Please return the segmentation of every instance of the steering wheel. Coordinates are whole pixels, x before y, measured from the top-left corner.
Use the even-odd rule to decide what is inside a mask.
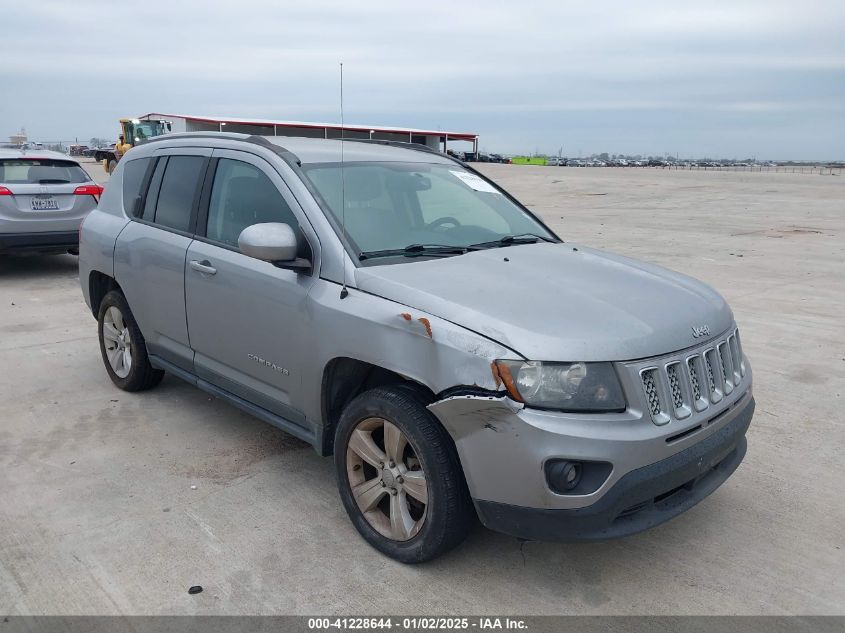
[[[460,221],[453,217],[449,216],[445,216],[437,219],[428,224],[426,228],[431,229],[436,229],[446,224],[451,224],[456,227],[461,225]]]

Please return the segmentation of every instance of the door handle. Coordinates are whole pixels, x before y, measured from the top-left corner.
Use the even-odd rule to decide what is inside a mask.
[[[190,267],[194,270],[207,275],[213,275],[217,273],[217,269],[212,266],[208,260],[199,261],[197,260],[190,260]]]

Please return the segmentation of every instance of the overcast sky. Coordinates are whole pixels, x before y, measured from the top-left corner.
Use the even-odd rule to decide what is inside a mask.
[[[483,150],[515,153],[536,151],[574,156],[595,152],[804,159],[845,159],[845,1],[715,1],[463,2],[340,1],[206,0],[125,2],[117,0],[0,0],[4,28],[0,44],[0,139],[25,126],[32,140],[87,140],[93,136],[116,137],[118,117],[157,112],[325,121],[338,121],[338,61],[344,61],[346,122],[478,132]]]

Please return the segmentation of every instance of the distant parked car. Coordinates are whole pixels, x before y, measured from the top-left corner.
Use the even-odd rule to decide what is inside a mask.
[[[507,163],[510,161],[502,156],[503,155],[497,154],[489,154],[490,162],[499,163]]]
[[[78,229],[85,216],[97,206],[103,187],[95,183],[76,160],[60,153],[42,150],[0,149],[0,253],[19,251],[61,252],[76,251],[79,242]]]

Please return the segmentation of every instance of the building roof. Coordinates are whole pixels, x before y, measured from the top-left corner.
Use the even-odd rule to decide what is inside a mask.
[[[150,117],[177,118],[193,121],[220,124],[229,124],[301,128],[324,129],[357,131],[366,133],[370,131],[389,133],[422,135],[446,137],[455,140],[473,141],[479,136],[475,133],[445,131],[355,124],[324,123],[282,120],[258,119],[188,115],[182,114],[168,114],[156,112],[143,115],[138,118],[142,119]]]
[[[321,163],[340,163],[342,158],[345,163],[364,162],[387,162],[432,163],[455,165],[455,161],[447,155],[428,149],[424,146],[407,143],[374,142],[361,139],[333,139],[269,136],[260,136],[240,133],[222,132],[188,132],[161,135],[142,142],[133,151],[132,155],[138,158],[152,152],[158,147],[207,146],[210,138],[225,141],[236,141],[259,142],[263,145],[272,144],[293,154],[302,165]]]

